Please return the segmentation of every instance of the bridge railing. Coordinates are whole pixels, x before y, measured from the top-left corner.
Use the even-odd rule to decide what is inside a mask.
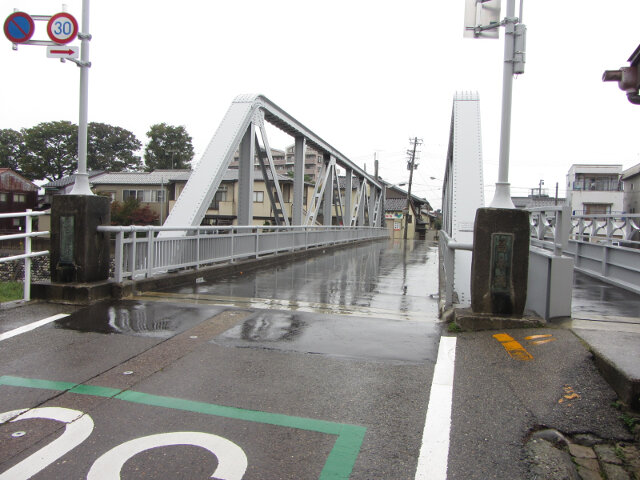
[[[389,237],[387,228],[363,227],[291,226],[287,227],[265,226],[207,226],[193,227],[189,226],[175,227],[140,226],[99,226],[98,231],[107,232],[115,237],[114,272],[114,280],[120,282],[126,279],[137,279],[151,276],[182,268],[198,268],[224,262],[232,262],[240,259],[255,258],[266,255],[350,242]],[[159,232],[186,232],[186,236],[173,236],[166,233],[159,238]]]
[[[601,244],[619,247],[640,248],[640,214],[620,214],[594,215],[590,214],[588,215],[576,215],[572,217],[571,236],[571,240]]]
[[[567,252],[574,257],[576,270],[600,280],[640,294],[640,214],[623,214],[593,215],[573,215]]]
[[[49,235],[49,231],[33,231],[32,222],[34,217],[46,215],[50,214],[50,211],[40,211],[34,212],[30,210],[26,210],[25,212],[7,213],[0,214],[0,219],[9,218],[25,218],[25,228],[23,233],[0,235],[0,242],[8,240],[16,240],[14,239],[24,240],[24,254],[13,255],[0,258],[0,263],[19,261],[24,260],[23,279],[23,301],[29,301],[31,296],[31,259],[35,257],[49,255],[49,250],[32,252],[31,240],[33,237]]]
[[[571,223],[570,207],[566,206],[548,206],[527,209],[530,213],[530,222],[531,246],[537,247],[546,250],[552,251],[555,256],[561,256],[567,248]]]
[[[441,230],[439,234],[439,248],[441,261],[440,266],[441,270],[440,277],[444,284],[443,286],[445,295],[444,303],[441,302],[441,311],[448,309],[454,305],[459,303],[455,289],[455,282],[456,274],[455,267],[456,263],[455,258],[457,250],[466,251],[473,251],[473,243],[454,242],[444,230]],[[470,279],[466,278],[462,280],[470,283]]]

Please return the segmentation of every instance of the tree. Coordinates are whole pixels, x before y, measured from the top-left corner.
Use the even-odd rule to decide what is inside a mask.
[[[150,171],[157,169],[181,169],[190,168],[189,164],[193,158],[194,152],[192,144],[192,138],[188,134],[184,126],[175,127],[164,123],[160,123],[151,126],[146,135],[150,139],[145,148],[144,156],[145,164],[145,170]]]
[[[12,129],[0,129],[0,167],[5,168],[9,168],[15,171],[20,171],[19,162],[19,158],[23,149],[23,138],[21,133]]]
[[[133,133],[123,128],[102,123],[90,122],[88,126],[87,164],[88,170],[102,170],[113,172],[137,170],[142,166],[141,157],[134,154],[142,147],[141,142],[137,139]]]
[[[22,129],[25,150],[20,157],[19,164],[22,174],[31,179],[45,179],[53,181],[74,173],[77,168],[77,126],[68,121],[55,121],[53,122],[44,122],[27,129]]]
[[[126,201],[122,202],[115,201],[111,203],[111,225],[146,225],[158,223],[158,215],[149,208],[149,206],[140,206],[140,202],[135,197],[129,197]]]

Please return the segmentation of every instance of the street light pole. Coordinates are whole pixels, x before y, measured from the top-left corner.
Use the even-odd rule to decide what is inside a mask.
[[[89,44],[91,37],[89,30],[90,8],[90,0],[82,0],[82,31],[77,35],[81,40],[81,57],[79,62],[76,62],[80,69],[80,88],[79,111],[78,142],[78,167],[73,188],[70,194],[75,195],[94,195],[90,188],[89,183],[87,169],[87,149],[88,127],[88,81],[89,69],[91,65],[89,58]]]

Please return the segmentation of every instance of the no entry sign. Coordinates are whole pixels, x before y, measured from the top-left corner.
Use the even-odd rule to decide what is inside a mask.
[[[13,43],[23,43],[28,41],[33,35],[35,29],[34,22],[31,16],[23,12],[15,12],[6,19],[4,26],[4,32],[6,37]]]
[[[59,44],[65,44],[73,41],[76,37],[78,30],[78,25],[76,19],[71,15],[65,12],[64,12],[53,15],[47,25],[47,32],[50,39]]]

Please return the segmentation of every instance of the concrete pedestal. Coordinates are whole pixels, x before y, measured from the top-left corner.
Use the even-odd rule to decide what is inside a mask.
[[[477,210],[475,222],[471,278],[471,305],[473,313],[506,315],[518,317],[522,316],[526,302],[527,292],[529,254],[529,212],[512,209],[483,208]]]
[[[110,249],[109,238],[107,234],[97,232],[97,226],[110,224],[110,199],[106,197],[83,195],[57,195],[52,198],[51,219],[51,244],[50,253],[51,279],[52,283],[82,283],[102,281],[108,279],[109,273]]]

